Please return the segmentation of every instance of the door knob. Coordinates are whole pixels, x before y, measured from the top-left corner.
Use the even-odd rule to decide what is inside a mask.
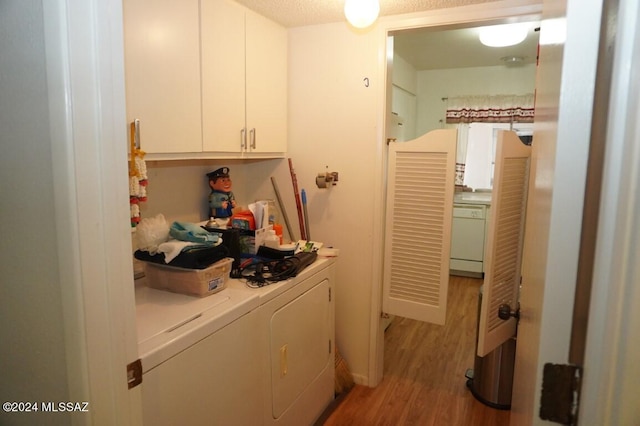
[[[517,319],[519,319],[519,312],[520,314],[519,306],[516,311],[512,311],[510,305],[508,304],[501,304],[498,309],[498,317],[503,320],[507,320],[511,317],[513,317]]]

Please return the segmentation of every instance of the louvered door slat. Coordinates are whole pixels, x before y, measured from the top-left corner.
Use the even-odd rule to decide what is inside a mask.
[[[448,279],[450,240],[455,170],[456,130],[436,130],[410,142],[391,143],[389,149],[388,187],[387,194],[383,296],[383,309],[386,313],[444,325]]]
[[[531,148],[523,144],[514,132],[500,130],[496,150],[491,215],[489,219],[485,262],[485,275],[478,338],[478,356],[485,356],[515,334],[516,322],[513,318],[506,321],[500,319],[497,314],[500,304],[507,303],[515,310],[517,305],[520,280],[520,271],[529,166]]]

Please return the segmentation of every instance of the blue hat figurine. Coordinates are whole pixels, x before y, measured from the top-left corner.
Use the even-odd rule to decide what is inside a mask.
[[[207,174],[211,191],[209,198],[209,204],[212,218],[228,218],[232,216],[232,208],[236,208],[236,203],[234,195],[232,191],[232,182],[229,175],[229,167],[222,167]]]

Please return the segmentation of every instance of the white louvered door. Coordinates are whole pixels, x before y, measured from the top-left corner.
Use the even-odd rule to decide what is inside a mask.
[[[521,261],[525,216],[531,147],[523,144],[513,131],[498,131],[492,197],[492,204],[485,253],[485,271],[478,337],[478,356],[485,356],[516,334],[516,319],[512,317],[506,321],[498,318],[498,309],[501,304],[509,304],[512,310],[517,309],[521,272]]]
[[[389,147],[389,158],[386,217],[383,295],[383,312],[390,314],[443,325],[445,320],[449,272],[450,242],[453,202],[457,130],[452,129],[432,131],[409,142],[392,142]]]

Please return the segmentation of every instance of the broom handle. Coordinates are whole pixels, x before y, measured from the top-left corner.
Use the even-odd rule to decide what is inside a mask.
[[[304,189],[302,189],[301,192],[302,203],[304,216],[305,228],[306,236],[308,240],[311,240],[308,215],[307,204],[306,194]]]
[[[289,236],[291,240],[295,239],[292,232],[292,228],[286,211],[284,207],[277,183],[274,177],[272,175],[271,180],[280,209],[282,213]]]
[[[301,201],[299,192],[298,188],[296,175],[294,171],[292,161],[290,157],[288,160],[295,198],[298,216],[301,236],[301,240],[307,240],[306,236],[303,215]]]

